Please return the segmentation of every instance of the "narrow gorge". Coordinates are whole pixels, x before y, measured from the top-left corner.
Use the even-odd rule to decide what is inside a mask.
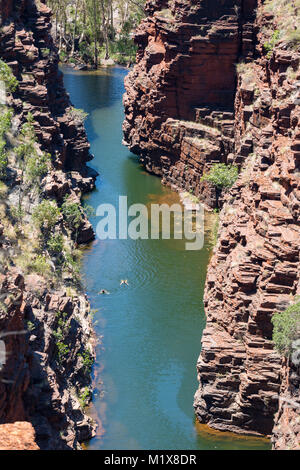
[[[280,357],[273,347],[271,318],[275,312],[282,311],[300,294],[299,273],[299,211],[300,207],[299,176],[300,137],[299,120],[299,3],[290,1],[232,0],[225,1],[197,0],[168,1],[156,0],[147,2],[147,18],[141,24],[134,38],[138,46],[137,64],[126,80],[124,136],[126,145],[140,157],[147,170],[161,177],[163,183],[174,189],[190,191],[210,209],[221,208],[218,239],[208,271],[204,300],[207,323],[202,340],[202,351],[197,365],[199,384],[194,403],[197,419],[217,430],[256,435],[271,435],[274,449],[299,449],[299,366]],[[239,177],[229,192],[222,192],[202,177],[216,163],[234,164],[239,168]]]
[[[192,451],[215,450],[300,450],[300,259],[300,0],[0,0],[0,450],[85,450],[120,451],[165,449]],[[152,206],[179,208],[191,213],[194,230],[196,211],[205,213],[202,249],[187,250],[181,224],[181,237],[163,236],[158,213],[156,236],[152,236]],[[133,236],[125,232],[101,238],[98,221],[112,210],[115,233],[124,220],[120,201],[125,195],[127,224],[139,211],[140,217]],[[168,213],[170,224],[176,233],[176,215]],[[131,66],[136,49],[136,64]]]

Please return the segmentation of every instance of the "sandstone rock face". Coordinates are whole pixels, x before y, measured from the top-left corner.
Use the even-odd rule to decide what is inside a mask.
[[[39,448],[35,442],[35,433],[33,428],[31,424],[27,422],[17,422],[13,423],[0,425],[0,451],[6,450],[5,451],[14,449],[15,450],[39,450]]]
[[[22,396],[25,410],[35,430],[37,443],[41,449],[73,449],[80,448],[79,443],[86,441],[94,435],[95,426],[91,419],[86,416],[83,411],[80,397],[81,393],[89,388],[90,378],[84,359],[88,347],[90,358],[94,357],[94,340],[91,323],[89,302],[84,295],[69,296],[67,290],[49,291],[43,280],[37,276],[27,277],[26,290],[24,296],[25,303],[24,316],[26,330],[30,324],[30,330],[27,334],[28,349],[27,358],[30,377],[25,392]],[[67,346],[69,353],[58,358],[56,345],[58,340],[55,334],[62,318],[65,332],[63,343]]]
[[[24,340],[24,335],[20,332],[24,331],[24,289],[24,278],[15,270],[6,275],[1,274],[1,298],[5,301],[7,312],[1,313],[0,324],[0,331],[1,339],[5,345],[5,357],[2,359],[0,389],[0,409],[1,423],[12,422],[17,417],[18,420],[24,420],[26,415],[22,398],[29,382],[29,373],[26,358],[28,350],[28,346]],[[11,335],[7,332],[15,332]],[[9,292],[10,298],[8,297]]]
[[[234,149],[233,131],[234,125],[234,99],[236,84],[235,66],[241,55],[248,60],[253,57],[253,20],[255,1],[233,1],[221,2],[209,0],[173,2],[149,2],[147,6],[149,15],[137,31],[135,39],[139,47],[137,56],[138,62],[126,80],[126,93],[124,100],[126,119],[124,123],[124,141],[134,153],[138,154],[148,170],[162,177],[163,183],[186,190],[192,190],[212,208],[216,205],[216,191],[206,183],[199,181],[204,172],[208,170],[213,163],[225,162]]]
[[[94,357],[94,340],[89,303],[85,295],[79,289],[75,291],[70,288],[72,279],[61,279],[55,285],[41,275],[24,273],[14,260],[16,256],[16,244],[0,226],[0,295],[1,299],[0,330],[1,347],[5,346],[5,358],[1,348],[0,377],[0,449],[79,449],[80,443],[94,436],[95,424],[85,415],[81,394],[88,402],[87,395],[90,390],[90,364]],[[83,125],[74,115],[69,98],[64,88],[62,75],[58,69],[58,57],[49,32],[51,12],[43,2],[30,0],[5,0],[0,3],[0,58],[9,64],[19,82],[19,87],[7,103],[13,109],[16,121],[19,125],[25,122],[28,112],[33,114],[38,149],[50,154],[52,162],[51,169],[43,180],[40,189],[41,198],[54,198],[60,205],[66,195],[79,204],[82,193],[93,189],[96,175],[87,169],[86,162],[92,158]],[[81,224],[76,235],[78,243],[86,243],[94,239],[94,234],[91,225],[83,214]],[[16,176],[9,183],[9,194],[5,203],[7,209],[15,203],[13,192],[20,182]],[[26,196],[27,215],[31,214],[40,197],[34,191]],[[73,235],[61,226],[65,238]],[[63,342],[58,335],[63,327]],[[60,355],[58,346],[63,349]]]
[[[233,161],[242,167],[238,182],[227,197],[221,216],[221,226],[218,243],[208,271],[205,298],[207,325],[203,338],[203,346],[198,365],[200,387],[195,396],[195,411],[200,420],[218,429],[227,429],[239,432],[271,434],[275,416],[280,402],[280,411],[276,418],[276,431],[273,440],[275,447],[285,447],[285,430],[278,422],[286,420],[289,413],[285,411],[289,405],[281,397],[292,389],[281,384],[282,376],[287,381],[290,373],[287,368],[282,373],[282,360],[273,349],[271,316],[276,312],[284,310],[299,292],[299,242],[300,238],[299,211],[300,193],[299,162],[297,146],[300,114],[295,85],[299,71],[299,53],[285,50],[280,44],[274,50],[270,59],[266,57],[262,46],[266,41],[263,32],[265,27],[273,25],[272,18],[267,18],[260,14],[257,19],[258,38],[257,59],[240,72],[235,103],[235,155]],[[296,369],[292,373],[295,393],[300,381],[295,380]],[[294,418],[294,433],[299,437],[299,429]],[[299,408],[292,411],[299,417]]]
[[[299,439],[300,431],[299,413],[300,403],[299,389],[300,383],[299,374],[299,370],[291,364],[284,363],[281,373],[281,377],[282,381],[279,400],[279,410],[275,417],[275,424],[273,430],[272,440],[274,449],[277,450],[300,450],[300,443]]]
[[[299,409],[295,404],[299,395],[299,369],[289,367],[273,349],[271,319],[274,312],[284,310],[299,292],[299,245],[300,237],[299,214],[300,205],[299,142],[299,52],[279,41],[268,55],[263,46],[267,41],[266,30],[276,31],[275,18],[263,9],[263,2],[234,1],[162,2],[148,2],[148,17],[137,30],[138,62],[126,81],[124,137],[126,145],[140,156],[147,169],[161,176],[163,182],[177,188],[191,190],[210,207],[216,207],[219,200],[216,190],[199,180],[214,162],[234,163],[240,170],[239,180],[223,199],[218,240],[208,271],[204,300],[207,322],[202,341],[202,351],[197,365],[199,385],[194,404],[197,418],[215,429],[255,435],[271,435],[275,420],[273,442],[274,448],[296,448],[299,443]],[[236,74],[234,65],[241,62]]]

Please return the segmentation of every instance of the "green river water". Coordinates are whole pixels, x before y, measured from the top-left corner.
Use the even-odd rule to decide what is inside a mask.
[[[196,363],[201,347],[201,336],[205,323],[202,299],[207,267],[212,247],[211,236],[208,230],[204,248],[199,251],[185,251],[184,241],[160,240],[97,240],[85,251],[82,270],[88,296],[93,309],[99,309],[95,315],[95,329],[98,337],[103,338],[97,349],[97,361],[94,368],[96,386],[91,413],[101,420],[103,431],[88,444],[89,449],[265,449],[270,445],[264,440],[211,432],[196,425],[193,410],[193,396],[197,388]],[[75,107],[84,109],[89,115],[85,125],[95,158],[90,165],[100,173],[95,191],[86,197],[87,203],[95,208],[102,203],[118,204],[118,195],[128,195],[128,203],[178,202],[178,196],[162,186],[159,179],[146,173],[132,154],[122,145],[121,127],[123,118],[122,97],[124,90],[123,82],[127,70],[117,67],[97,72],[75,72],[71,69],[64,68],[66,86]],[[120,286],[120,279],[128,279],[129,287]],[[101,289],[107,289],[111,295],[97,295]],[[96,226],[98,219],[94,216],[91,221]]]

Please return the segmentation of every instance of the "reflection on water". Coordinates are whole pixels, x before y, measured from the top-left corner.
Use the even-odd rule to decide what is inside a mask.
[[[97,241],[85,252],[82,270],[86,285],[86,289],[93,308],[99,310],[95,316],[95,329],[98,336],[103,337],[99,343],[95,368],[95,390],[92,413],[96,412],[102,423],[100,433],[89,445],[89,449],[189,449],[268,448],[268,443],[261,440],[223,435],[212,437],[195,425],[192,402],[197,386],[195,366],[200,349],[200,341],[205,322],[202,299],[207,267],[212,245],[211,230],[207,230],[205,247],[199,251],[184,251],[184,240],[117,240]],[[66,70],[65,83],[75,107],[82,108],[88,113],[87,130],[95,158],[91,164],[100,174],[97,184],[97,190],[87,197],[88,203],[94,207],[104,203],[111,203],[117,207],[119,196],[128,195],[128,204],[179,201],[178,196],[162,186],[158,178],[146,173],[134,157],[121,144],[121,139],[123,79],[128,72],[120,67],[95,73],[81,73]],[[101,288],[108,290],[111,294],[106,296],[97,295]],[[120,286],[120,279],[128,279],[129,286]],[[94,217],[91,222],[96,226],[97,221]]]

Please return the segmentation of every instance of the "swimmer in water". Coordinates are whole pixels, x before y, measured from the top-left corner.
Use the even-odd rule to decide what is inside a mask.
[[[108,295],[110,294],[107,290],[103,289],[98,293],[101,295],[105,294]]]

